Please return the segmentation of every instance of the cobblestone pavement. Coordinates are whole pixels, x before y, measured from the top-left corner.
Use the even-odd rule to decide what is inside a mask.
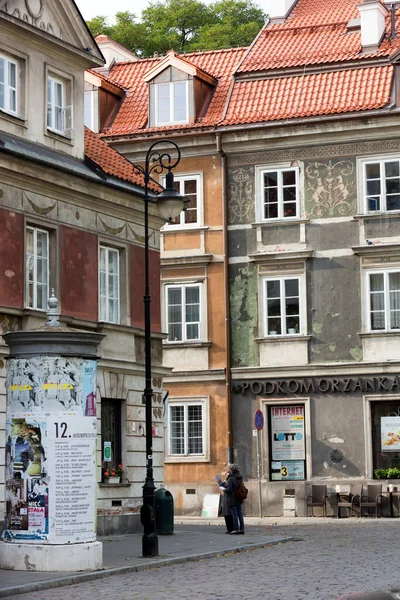
[[[361,523],[349,523],[339,527],[333,524],[298,526],[278,526],[267,529],[276,536],[293,536],[297,540],[270,547],[157,569],[116,576],[62,588],[31,593],[11,598],[18,600],[68,600],[240,600],[333,600],[339,596],[353,592],[363,592],[400,587],[400,576],[398,551],[400,535],[400,521],[381,522],[370,519]]]

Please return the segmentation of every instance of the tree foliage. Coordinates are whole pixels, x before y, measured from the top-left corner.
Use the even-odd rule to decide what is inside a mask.
[[[140,57],[153,56],[154,53],[164,54],[171,48],[178,52],[188,52],[198,50],[206,50],[249,45],[264,24],[266,14],[251,0],[218,0],[208,5],[199,0],[158,0],[150,2],[148,6],[142,13],[140,21],[134,14],[127,11],[117,13],[115,24],[109,24],[107,17],[99,15],[87,22],[93,35],[105,34],[134,52]]]

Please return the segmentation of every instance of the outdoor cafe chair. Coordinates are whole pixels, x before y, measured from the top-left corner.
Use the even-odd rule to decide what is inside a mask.
[[[355,515],[355,506],[358,506],[361,497],[362,487],[361,485],[357,486],[353,486],[352,491],[345,493],[337,492],[337,519],[340,515],[340,508],[348,508],[350,517]]]
[[[367,486],[367,493],[360,496],[359,503],[360,517],[364,516],[363,515],[363,508],[368,508],[368,514],[370,508],[375,508],[375,517],[379,516],[378,515],[378,507],[379,499],[382,495],[382,484],[372,484]]]
[[[313,511],[314,507],[323,508],[323,516],[326,517],[326,485],[311,485],[311,495],[307,495],[307,517],[309,514],[309,508],[311,508],[311,516],[314,516]]]

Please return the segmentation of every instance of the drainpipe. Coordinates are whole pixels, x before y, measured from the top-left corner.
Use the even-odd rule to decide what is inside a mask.
[[[216,149],[221,159],[222,181],[222,202],[223,224],[223,240],[224,262],[224,280],[225,302],[225,375],[226,394],[228,415],[228,462],[234,463],[233,435],[232,428],[232,408],[231,385],[231,335],[230,326],[231,322],[230,315],[229,286],[229,262],[228,239],[228,218],[227,195],[227,178],[226,155],[222,148],[222,139],[221,134],[216,133]]]

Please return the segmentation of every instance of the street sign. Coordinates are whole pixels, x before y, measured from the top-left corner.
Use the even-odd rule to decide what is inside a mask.
[[[261,410],[257,410],[255,414],[255,426],[257,430],[262,430],[264,425],[264,418],[263,414]]]

